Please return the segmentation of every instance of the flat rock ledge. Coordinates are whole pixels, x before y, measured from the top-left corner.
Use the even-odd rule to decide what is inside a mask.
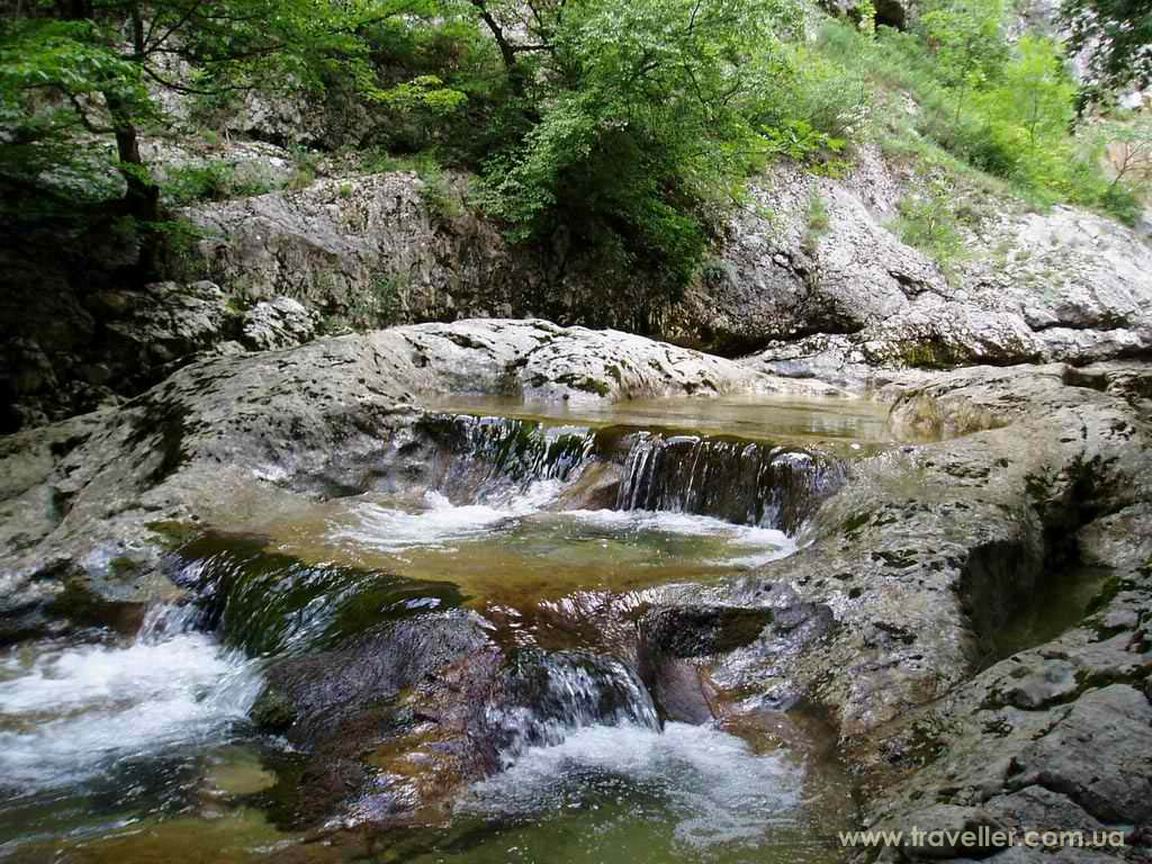
[[[858,860],[987,859],[999,862],[1149,860],[1152,819],[1152,461],[1149,432],[1151,365],[1115,363],[1078,369],[1059,365],[964,369],[889,385],[881,395],[893,400],[891,420],[896,426],[955,437],[874,457],[859,468],[855,480],[818,510],[801,552],[724,586],[666,588],[655,593],[665,601],[757,609],[801,602],[824,608],[830,620],[816,639],[786,619],[764,629],[757,641],[710,662],[715,683],[743,697],[735,711],[814,704],[830,714],[839,733],[841,755],[860,778],[863,825],[906,832],[900,846],[856,852]],[[1124,847],[1048,849],[913,845],[910,830],[974,830],[982,825],[994,829],[1080,831],[1124,839]]]
[[[560,327],[547,322],[479,319],[448,324],[423,324],[317,341],[286,350],[206,359],[181,368],[160,384],[121,406],[0,439],[0,607],[9,639],[41,627],[51,619],[91,617],[94,601],[130,604],[164,596],[174,590],[157,567],[166,523],[231,524],[253,513],[274,513],[297,495],[343,495],[388,488],[401,464],[400,434],[420,416],[422,404],[441,396],[471,392],[570,404],[667,395],[709,396],[732,391],[823,391],[823,385],[776,378],[722,359],[619,332]]]

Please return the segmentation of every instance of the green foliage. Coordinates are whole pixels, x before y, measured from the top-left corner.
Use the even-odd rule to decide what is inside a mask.
[[[1076,85],[1071,79],[1061,47],[1046,37],[1026,34],[1010,45],[1000,34],[1000,5],[994,0],[940,0],[923,15],[919,32],[897,33],[881,27],[874,40],[841,23],[823,28],[818,45],[825,57],[871,79],[879,92],[911,94],[914,105],[901,105],[898,97],[882,112],[887,126],[877,133],[890,149],[901,150],[941,167],[945,161],[929,152],[936,145],[959,160],[954,169],[967,166],[1005,180],[1023,198],[1037,207],[1065,201],[1101,209],[1130,222],[1134,215],[1131,178],[1123,178],[1114,186],[1102,170],[1102,152],[1110,146],[1084,134],[1074,134]]]
[[[420,173],[422,184],[420,188],[421,198],[434,218],[438,219],[442,222],[449,222],[464,215],[466,209],[463,194],[455,188],[439,166],[432,165],[424,168]]]
[[[147,104],[139,68],[98,40],[98,29],[93,22],[10,18],[0,20],[0,178],[19,185],[34,185],[42,174],[49,171],[56,187],[73,192],[78,198],[99,197],[109,192],[109,185],[102,180],[114,163],[106,153],[75,147],[74,138],[94,125],[89,116],[89,106],[105,93],[136,105]]]
[[[784,157],[797,162],[805,163],[826,152],[837,153],[842,151],[846,143],[843,139],[837,138],[816,130],[808,121],[800,119],[785,121],[782,125],[775,127],[766,127],[761,131],[765,141],[765,150],[770,155]]]
[[[954,116],[959,119],[966,97],[972,92],[980,89],[998,74],[1006,52],[1006,46],[1001,33],[1003,10],[1000,0],[936,0],[920,18],[923,36],[932,52],[936,76],[940,83],[950,90],[955,106]]]
[[[902,241],[920,250],[936,261],[946,276],[951,276],[955,264],[963,257],[965,249],[959,223],[956,205],[956,187],[946,177],[938,176],[929,180],[922,191],[906,197],[898,203],[899,216],[894,226]]]
[[[204,162],[180,166],[168,169],[161,185],[162,197],[171,206],[178,207],[205,200],[218,201],[230,198],[261,194],[271,190],[272,184],[242,177],[236,164],[222,160],[212,160]]]
[[[293,152],[293,170],[285,185],[288,189],[297,190],[305,188],[315,181],[319,171],[319,157],[315,152],[302,148],[296,147]]]
[[[830,222],[826,201],[818,190],[814,190],[809,198],[805,233],[801,245],[808,254],[814,254],[819,244],[819,240],[829,228]]]
[[[1152,84],[1152,6],[1145,0],[1064,0],[1060,11],[1070,36],[1070,50],[1075,54],[1088,47],[1089,75],[1092,82],[1090,94],[1098,97],[1108,90],[1124,88],[1145,89]]]
[[[67,4],[34,3],[0,23],[0,181],[30,192],[31,200],[129,198],[155,190],[167,206],[265,191],[222,161],[163,171],[159,190],[135,140],[160,131],[166,118],[148,94],[166,89],[197,99],[201,117],[236,109],[250,92],[318,96],[334,119],[348,109],[366,171],[415,170],[422,178],[421,195],[434,218],[450,223],[474,203],[502,222],[511,240],[535,243],[558,284],[574,270],[594,274],[617,307],[634,309],[641,328],[701,272],[728,206],[743,202],[746,177],[771,160],[788,160],[812,173],[840,177],[851,167],[856,143],[878,139],[889,153],[902,153],[937,184],[901,205],[900,232],[944,263],[955,259],[960,245],[954,225],[965,217],[939,184],[1009,188],[1035,206],[1068,200],[1133,220],[1139,212],[1137,189],[1147,172],[1134,168],[1148,138],[1138,123],[1109,121],[1074,133],[1076,90],[1059,43],[1039,36],[1005,37],[1003,0],[929,0],[909,33],[876,26],[873,2],[857,4],[855,22],[828,23],[810,40],[798,0],[270,0],[76,0]],[[1066,15],[1094,14],[1093,27],[1113,40],[1102,54],[1112,80],[1123,76],[1116,57],[1144,57],[1132,43],[1152,23],[1137,0],[1066,0]],[[318,175],[318,154],[301,149],[288,188],[307,186]],[[810,200],[805,245],[815,249],[828,217],[819,195]],[[472,189],[455,180],[457,167],[482,175]],[[135,214],[143,226],[162,216]]]
[[[781,35],[798,22],[795,8],[781,0],[586,0],[564,6],[542,29],[550,49],[533,56],[532,86],[521,84],[535,121],[519,140],[488,161],[479,200],[488,211],[507,222],[513,239],[545,241],[564,236],[570,248],[595,251],[599,274],[606,283],[632,287],[645,278],[656,297],[674,297],[691,280],[709,248],[709,219],[712,209],[739,194],[740,179],[768,154],[768,142],[754,123],[784,70]]]
[[[162,119],[146,87],[207,99],[225,101],[252,90],[298,95],[301,90],[320,93],[336,82],[346,92],[396,115],[422,110],[438,115],[455,111],[466,96],[430,74],[397,79],[380,73],[377,37],[389,30],[407,30],[417,21],[439,16],[442,4],[429,0],[236,0],[155,0],[144,7],[134,0],[80,0],[67,4],[30,4],[29,11],[0,21],[0,178],[18,185],[61,188],[60,178],[90,165],[77,155],[93,148],[76,146],[80,136],[115,136],[119,162],[107,159],[91,173],[118,167],[130,192],[145,193],[155,187],[142,162],[137,142],[139,133]],[[182,178],[181,186],[203,185],[208,192],[221,177]],[[182,60],[189,66],[175,81],[171,69]]]

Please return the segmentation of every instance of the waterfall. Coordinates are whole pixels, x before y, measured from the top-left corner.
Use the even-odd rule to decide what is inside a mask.
[[[596,445],[596,433],[584,427],[553,427],[534,421],[496,417],[477,417],[466,415],[434,415],[426,426],[446,451],[447,463],[443,468],[437,489],[453,499],[477,502],[518,489],[537,481],[568,481],[592,458]]]
[[[558,745],[573,731],[594,726],[633,726],[655,730],[660,727],[657,711],[649,693],[633,670],[617,658],[580,651],[547,652],[532,649],[519,652],[504,674],[499,701],[488,709],[486,719],[494,734],[504,767],[511,764],[530,747]]]
[[[815,506],[844,480],[841,464],[822,454],[753,442],[732,439],[640,432],[635,435],[625,461],[624,475],[618,491],[617,509],[663,510],[713,516],[735,523],[777,528],[791,533],[796,531]]]
[[[461,599],[456,585],[408,579],[373,570],[334,564],[306,564],[288,555],[267,551],[262,539],[207,533],[178,549],[166,562],[174,582],[194,592],[196,599],[183,614],[195,616],[195,627],[216,633],[224,644],[242,649],[250,655],[282,656],[331,647],[381,621],[418,615],[426,608],[457,606]]]
[[[714,517],[737,524],[773,528],[794,534],[822,499],[839,487],[844,478],[843,463],[826,453],[730,437],[687,435],[613,427],[595,430],[570,426],[552,427],[538,421],[463,415],[433,415],[427,427],[442,449],[443,465],[435,488],[454,501],[477,502],[523,492],[532,482],[549,481],[560,484],[573,482],[587,465],[596,461],[623,462],[623,474],[616,496],[615,509],[666,511]]]
[[[258,666],[196,629],[192,606],[160,604],[148,610],[138,638],[128,643],[107,639],[73,644],[51,639],[28,643],[22,651],[0,657],[0,799],[31,796],[44,791],[108,779],[130,780],[134,766],[152,759],[168,760],[170,769],[157,784],[179,783],[182,777],[176,767],[191,752],[227,741],[235,725],[243,722],[262,685]],[[128,797],[147,793],[129,782]]]

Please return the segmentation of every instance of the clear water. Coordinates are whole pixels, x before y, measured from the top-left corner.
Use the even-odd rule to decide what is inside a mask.
[[[455,507],[433,492],[421,510],[400,510],[382,503],[364,503],[352,509],[345,524],[335,524],[327,535],[329,542],[359,564],[375,566],[413,578],[441,578],[453,582],[475,597],[493,601],[521,603],[526,599],[562,596],[576,590],[606,589],[624,591],[675,580],[713,576],[756,566],[793,553],[794,540],[779,530],[731,524],[711,517],[667,512],[596,510],[552,511],[533,504],[531,495],[504,504]]]
[[[515,398],[476,396],[454,396],[435,403],[434,408],[446,412],[546,420],[553,423],[598,426],[622,426],[647,429],[691,432],[695,434],[731,436],[752,440],[768,440],[781,443],[843,445],[843,449],[865,451],[896,441],[888,422],[889,406],[860,396],[808,397],[792,394],[732,395],[710,398],[671,398],[632,400],[605,404],[527,403]]]
[[[781,530],[685,512],[601,509],[573,503],[569,495],[586,448],[543,479],[496,483],[466,466],[457,478],[471,498],[435,489],[321,502],[267,521],[227,527],[248,532],[243,539],[210,538],[188,547],[190,579],[198,566],[231,573],[231,592],[219,615],[226,632],[247,631],[248,639],[224,639],[188,628],[203,620],[156,614],[136,641],[46,642],[19,645],[0,656],[0,855],[26,861],[226,861],[595,862],[714,863],[835,861],[835,851],[822,840],[852,820],[851,784],[823,754],[830,743],[825,733],[799,746],[795,736],[717,725],[657,724],[647,710],[624,711],[608,725],[580,722],[507,754],[507,770],[468,788],[447,813],[418,825],[338,830],[316,843],[277,816],[277,789],[293,782],[294,758],[283,743],[256,735],[244,719],[260,690],[266,657],[328,648],[380,620],[465,604],[485,614],[503,643],[553,652],[607,646],[651,585],[732,575],[794,552],[795,542]],[[827,406],[711,400],[686,403],[632,403],[579,422],[712,431],[766,438],[792,437],[866,447],[887,445],[880,409],[854,400]]]

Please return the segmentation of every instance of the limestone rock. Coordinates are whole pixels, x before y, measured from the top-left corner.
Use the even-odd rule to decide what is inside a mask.
[[[278,296],[257,303],[245,313],[241,326],[241,339],[246,346],[253,350],[271,350],[291,347],[308,341],[315,336],[318,322],[316,313],[289,297]]]
[[[27,515],[0,536],[0,583],[5,597],[28,596],[34,584],[39,608],[70,585],[115,602],[143,601],[172,589],[159,566],[163,540],[147,526],[167,520],[200,519],[207,527],[273,511],[297,494],[342,494],[384,487],[396,473],[411,467],[407,449],[423,402],[451,393],[478,392],[499,395],[527,395],[538,400],[598,400],[778,389],[809,391],[816,385],[768,377],[730,361],[620,333],[560,327],[541,321],[473,320],[448,325],[426,324],[316,341],[278,352],[208,357],[179,369],[165,381],[126,405],[82,422],[83,436],[67,448],[51,444],[58,439],[73,440],[69,425],[47,427],[13,439],[12,448],[33,454],[12,467],[13,480],[0,506]],[[219,319],[194,300],[192,317],[153,315],[143,320],[174,338],[197,338]]]

